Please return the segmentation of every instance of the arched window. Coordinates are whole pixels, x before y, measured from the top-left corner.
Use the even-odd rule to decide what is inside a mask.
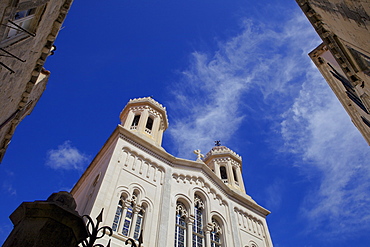
[[[113,222],[112,227],[112,231],[118,232],[127,237],[132,237],[137,240],[138,240],[143,229],[143,224],[145,213],[145,208],[138,205],[137,199],[138,197],[136,192],[134,192],[131,198],[125,200],[122,196],[119,201]]]
[[[250,246],[248,247],[258,247],[258,246],[255,242],[251,240],[250,242],[249,240],[249,245],[246,247]]]
[[[122,199],[120,199],[118,204],[114,219],[112,226],[112,230],[115,231],[117,231],[121,217],[123,209],[122,206],[123,202]]]
[[[137,240],[138,240],[142,229],[143,220],[144,216],[144,211],[142,208],[138,214],[135,227],[134,234],[134,239]]]
[[[130,205],[127,209],[126,215],[124,221],[123,230],[122,228],[122,233],[124,236],[128,236],[133,216],[133,210],[134,204],[132,201]]]
[[[195,195],[194,211],[195,219],[193,227],[193,240],[192,238],[193,245],[191,246],[196,247],[203,247],[204,245],[204,241],[203,222],[203,216],[204,204],[200,197],[197,195]]]
[[[174,247],[185,247],[186,245],[186,222],[187,212],[185,207],[183,204],[178,202],[177,204],[176,211],[175,233],[175,238]]]
[[[146,133],[151,134],[152,132],[153,123],[153,119],[152,117],[148,117],[145,130]]]
[[[132,129],[136,129],[139,123],[140,117],[140,115],[135,115],[135,116],[132,123],[131,128]]]
[[[222,233],[221,228],[218,222],[214,219],[212,219],[212,230],[210,234],[210,237],[211,247],[222,247],[221,235]]]
[[[146,124],[146,128],[150,130],[152,130],[153,122],[153,118],[151,117],[149,117]]]
[[[237,171],[235,167],[233,167],[233,172],[234,180],[238,185],[238,182]]]
[[[220,172],[221,178],[222,179],[224,183],[225,183],[229,182],[226,180],[228,179],[227,174],[226,168],[225,166],[221,166],[220,168]]]

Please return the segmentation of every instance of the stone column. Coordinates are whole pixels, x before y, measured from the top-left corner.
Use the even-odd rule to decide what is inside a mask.
[[[227,166],[228,179],[228,183],[233,186],[235,186],[234,173],[233,175],[232,165],[230,161],[228,161]]]
[[[238,178],[239,186],[241,189],[241,190],[245,192],[246,190],[244,186],[244,183],[241,171],[241,166],[239,165],[237,169],[237,174]]]
[[[204,231],[205,233],[205,237],[204,242],[205,240],[205,246],[207,247],[211,247],[210,234],[210,233],[212,230],[213,225],[210,223],[208,223],[205,227]]]
[[[187,219],[187,220],[186,224],[187,223],[186,240],[186,247],[191,247],[192,245],[192,240],[193,226],[194,220],[195,220],[193,216],[189,216]]]
[[[120,124],[124,126],[124,128],[129,129],[130,129],[131,126],[134,118],[135,116],[134,112],[130,111],[129,111],[127,115],[127,119],[126,117],[125,122],[120,122],[122,123]],[[122,121],[122,119],[120,120]]]
[[[161,145],[163,136],[163,133],[164,131],[161,127],[158,131],[156,139],[156,143],[159,145]]]
[[[156,140],[158,136],[160,127],[161,118],[157,115],[156,116],[152,116],[154,117],[153,121],[152,132],[152,137]]]
[[[59,192],[51,195],[46,201],[24,202],[9,216],[14,225],[14,228],[3,245],[3,247],[48,247],[52,246],[65,247],[74,247],[88,236],[83,219],[78,214],[75,210],[76,206],[76,202],[70,193],[66,192]]]
[[[141,207],[137,206],[136,206],[133,209],[133,215],[131,223],[129,237],[132,238],[134,237],[134,235],[137,219],[139,211],[140,213]]]
[[[217,161],[215,160],[214,161],[213,160],[215,173],[221,180],[220,167]]]
[[[146,132],[145,131],[146,125],[149,115],[149,111],[148,109],[144,109],[144,110],[141,114],[141,115],[138,126],[138,131],[142,133]]]

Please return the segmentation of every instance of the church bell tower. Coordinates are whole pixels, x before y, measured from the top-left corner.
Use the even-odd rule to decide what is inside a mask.
[[[161,146],[163,133],[168,127],[168,123],[166,111],[166,108],[159,103],[154,100],[150,97],[145,97],[143,98],[131,99],[127,104],[123,110],[120,115],[121,124],[124,128],[133,132],[137,135],[141,137],[150,143],[157,146]]]
[[[206,155],[204,161],[208,167],[210,167],[213,171],[222,181],[225,184],[232,189],[246,193],[243,180],[241,172],[242,168],[242,160],[241,156],[240,156],[230,149],[224,146],[214,146]]]

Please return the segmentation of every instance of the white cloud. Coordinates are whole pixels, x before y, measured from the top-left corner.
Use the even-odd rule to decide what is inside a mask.
[[[175,92],[177,106],[182,114],[171,118],[174,122],[171,126],[170,131],[181,156],[190,158],[191,150],[200,148],[205,151],[210,149],[214,140],[220,139],[227,142],[240,127],[245,116],[242,111],[247,101],[241,97],[251,93],[262,94],[265,104],[258,105],[258,111],[264,111],[266,118],[271,119],[271,124],[275,126],[284,147],[276,146],[277,150],[293,154],[292,166],[296,166],[308,178],[315,178],[312,188],[301,204],[301,211],[307,222],[308,230],[323,229],[320,233],[335,236],[346,233],[351,234],[368,228],[370,221],[370,167],[367,161],[370,152],[365,142],[317,70],[309,59],[307,53],[317,46],[320,41],[305,17],[300,13],[284,24],[283,28],[279,30],[270,25],[254,24],[249,21],[244,22],[244,28],[239,35],[219,44],[219,49],[212,55],[194,51],[189,68],[183,72],[183,79]],[[275,185],[270,191],[276,191]],[[187,113],[181,112],[187,108]],[[257,106],[248,105],[252,108]]]
[[[54,169],[73,170],[82,170],[84,167],[89,161],[89,157],[86,155],[82,153],[76,148],[71,146],[70,141],[66,141],[61,145],[59,145],[57,149],[49,150],[47,154],[47,158],[46,165]]]
[[[295,55],[306,56],[308,51],[302,49],[298,44],[302,41],[313,40],[317,42],[317,38],[313,32],[307,32],[309,26],[303,16],[299,15],[290,22],[284,30],[280,31],[273,30],[271,26],[264,24],[255,24],[248,20],[243,21],[241,33],[224,42],[219,42],[218,50],[213,54],[207,54],[200,52],[194,52],[188,69],[182,73],[182,79],[174,92],[178,109],[187,109],[186,114],[171,118],[174,122],[169,130],[179,149],[178,156],[189,157],[193,149],[210,150],[214,140],[220,139],[223,143],[228,141],[233,134],[238,130],[245,116],[241,113],[241,107],[244,103],[243,97],[248,93],[259,88],[266,100],[272,94],[290,95],[297,85],[286,85],[303,72],[305,68],[300,65],[301,61],[297,60]],[[281,104],[286,98],[281,98]],[[273,108],[278,106],[276,101]]]
[[[299,154],[306,163],[304,167],[300,167],[309,175],[313,175],[318,172],[319,184],[313,186],[302,205],[302,212],[310,221],[309,230],[320,229],[320,234],[331,236],[343,235],[367,229],[370,222],[370,169],[368,159],[370,151],[364,140],[347,115],[337,99],[330,90],[323,79],[317,75],[316,68],[311,67],[301,91],[291,108],[285,114],[285,119],[282,123],[282,133],[287,149]],[[353,215],[363,216],[354,220]]]
[[[12,195],[12,196],[17,194],[17,192],[13,185],[8,181],[3,181],[2,186],[2,190],[6,193],[10,195]]]

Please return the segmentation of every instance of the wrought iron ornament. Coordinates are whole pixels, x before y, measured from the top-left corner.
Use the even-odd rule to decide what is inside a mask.
[[[126,246],[130,241],[131,247],[141,247],[141,245],[143,242],[142,234],[143,232],[141,229],[140,235],[138,239],[138,241],[137,239],[139,245],[136,245],[136,241],[134,239],[130,238],[125,241]]]
[[[104,247],[104,245],[100,244],[94,244],[96,240],[102,238],[107,234],[108,236],[112,236],[113,232],[111,227],[107,226],[104,226],[99,228],[99,225],[102,221],[104,207],[96,219],[97,221],[96,227],[93,221],[89,215],[83,215],[82,217],[86,219],[86,227],[88,235],[86,239],[82,241],[82,247]],[[143,244],[143,239],[142,235],[143,231],[141,229],[140,235],[137,241],[139,245],[137,245],[135,240],[131,238],[130,238],[125,241],[125,245],[129,244],[130,243],[132,247],[141,247],[142,242]],[[110,247],[110,244],[111,240],[109,240],[108,245],[105,247]],[[99,233],[100,231],[100,235],[98,235]]]
[[[221,146],[221,141],[219,140],[215,141],[213,142],[215,142],[215,146]]]
[[[102,221],[104,207],[96,218],[97,222],[96,227],[93,221],[89,215],[83,215],[82,217],[86,219],[86,227],[88,235],[88,237],[81,243],[83,247],[104,247],[104,245],[100,244],[94,244],[96,240],[101,238],[107,234],[108,236],[112,236],[113,232],[110,226],[104,226],[99,228],[99,225]],[[111,240],[109,240],[108,245],[105,247],[110,247],[110,244]],[[100,231],[100,235],[98,235],[99,233]]]

